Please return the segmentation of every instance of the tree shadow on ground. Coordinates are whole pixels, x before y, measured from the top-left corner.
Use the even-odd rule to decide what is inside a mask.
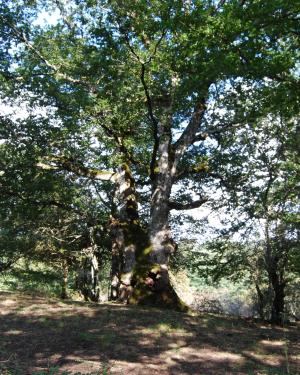
[[[180,375],[191,374],[195,375],[242,374],[287,374],[296,374],[299,369],[299,345],[297,341],[297,327],[279,328],[231,317],[224,317],[205,314],[198,316],[192,316],[172,311],[108,304],[99,305],[93,304],[55,301],[0,292],[0,371],[5,368],[20,374],[32,374],[36,371],[54,366],[63,369],[85,373],[100,370],[106,363],[110,368],[112,374],[169,374]]]

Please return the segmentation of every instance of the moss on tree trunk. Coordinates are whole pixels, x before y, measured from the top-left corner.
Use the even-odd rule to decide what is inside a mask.
[[[119,213],[119,218],[112,218],[110,224],[113,247],[112,248],[114,265],[114,285],[112,285],[112,291],[116,296],[117,300],[131,304],[138,304],[170,308],[182,311],[187,311],[187,308],[177,295],[170,282],[167,265],[166,262],[162,262],[153,255],[155,251],[151,238],[149,228],[144,227],[140,221],[134,181],[129,166],[125,164],[119,169],[118,180],[118,188],[116,194],[116,200],[121,202],[121,209]]]
[[[131,291],[128,296],[128,303],[168,308],[170,308],[181,311],[187,311],[188,307],[181,301],[170,282],[168,270],[165,266],[151,261],[151,257],[152,247],[149,238],[148,231],[137,224],[128,227],[127,239],[130,239],[130,243],[135,243],[136,254],[136,262],[133,270],[131,282]]]

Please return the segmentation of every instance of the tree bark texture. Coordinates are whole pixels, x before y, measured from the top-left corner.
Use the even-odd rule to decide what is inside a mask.
[[[118,219],[111,219],[110,227],[112,239],[112,287],[111,292],[112,298],[132,304],[141,304],[170,307],[182,310],[186,309],[185,305],[181,302],[170,283],[168,269],[168,262],[169,254],[173,248],[173,244],[168,226],[168,195],[170,191],[166,194],[160,190],[158,185],[157,195],[155,199],[154,209],[152,209],[152,218],[148,229],[141,224],[138,213],[138,207],[133,177],[128,166],[124,164],[119,173],[118,201],[120,206]]]
[[[136,236],[140,230],[140,225],[138,211],[138,207],[135,188],[135,183],[128,165],[124,163],[119,169],[116,180],[117,187],[115,200],[118,207],[118,217],[112,217],[110,221],[110,231],[112,242],[112,257],[111,280],[111,299],[123,302],[128,301],[132,293],[132,278],[136,261],[136,257],[138,242]]]

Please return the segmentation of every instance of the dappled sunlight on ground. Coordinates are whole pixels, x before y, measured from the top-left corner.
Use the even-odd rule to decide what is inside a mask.
[[[281,365],[282,359],[278,356],[274,354],[275,355],[267,354],[260,354],[253,352],[248,351],[244,351],[243,354],[245,356],[254,360],[255,360],[260,363],[263,364],[270,366],[279,366]]]
[[[150,309],[113,304],[96,304],[80,302],[65,302],[7,293],[0,293],[0,369],[20,369],[22,374],[32,374],[38,370],[56,366],[63,370],[78,371],[86,373],[109,368],[112,374],[137,374],[144,375],[151,374],[172,375],[267,374],[270,369],[284,374],[288,364],[291,374],[295,375],[300,368],[298,355],[300,351],[297,341],[298,327],[291,327],[284,329],[235,318],[204,314],[198,317],[166,310]]]
[[[266,340],[262,340],[259,342],[263,345],[276,348],[277,347],[282,347],[287,343],[283,340],[272,340],[274,341]]]

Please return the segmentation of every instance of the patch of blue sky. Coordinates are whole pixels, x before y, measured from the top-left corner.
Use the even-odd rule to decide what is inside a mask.
[[[56,10],[50,11],[42,10],[38,15],[38,16],[34,22],[33,20],[33,25],[36,26],[40,26],[42,27],[47,26],[51,26],[56,25],[60,17],[60,12],[58,9],[54,9]]]

